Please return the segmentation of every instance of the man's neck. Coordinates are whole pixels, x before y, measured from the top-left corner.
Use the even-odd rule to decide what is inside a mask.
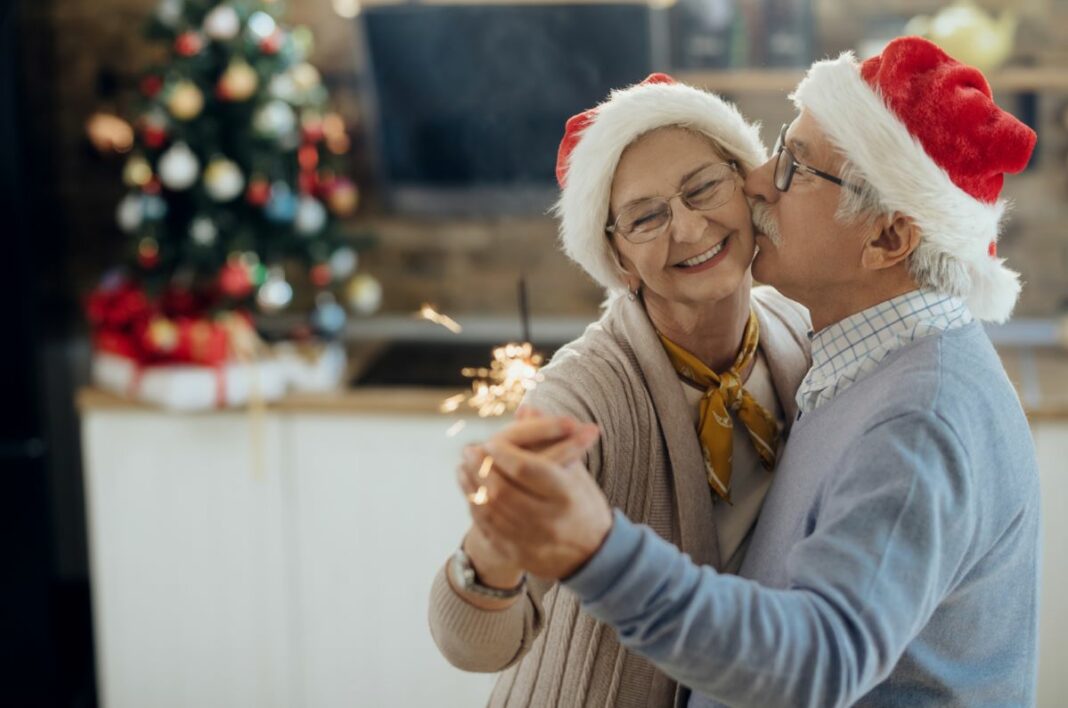
[[[665,301],[652,297],[645,298],[645,307],[654,326],[660,333],[695,356],[717,373],[725,371],[733,365],[739,351],[751,309],[750,299],[751,277],[747,275],[741,286],[732,294],[721,300],[695,305]]]
[[[817,301],[807,305],[811,318],[813,331],[818,332],[855,314],[886,301],[919,289],[915,282],[910,279],[876,286],[858,286],[837,292],[836,296],[821,298]]]

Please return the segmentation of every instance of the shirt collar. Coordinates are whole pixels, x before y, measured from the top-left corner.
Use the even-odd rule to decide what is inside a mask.
[[[966,325],[973,319],[965,303],[959,298],[924,289],[918,289],[875,305],[835,323],[816,333],[810,333],[813,364],[798,390],[797,400],[800,410],[806,412],[832,399],[840,392],[872,370],[890,353],[922,337]]]

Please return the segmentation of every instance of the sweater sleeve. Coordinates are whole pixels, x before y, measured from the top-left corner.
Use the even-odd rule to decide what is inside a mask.
[[[526,595],[505,610],[491,611],[476,607],[463,599],[450,585],[443,566],[434,578],[429,600],[429,622],[431,633],[440,651],[449,662],[460,669],[476,672],[495,672],[503,670],[517,662],[527,653],[542,630],[544,615],[541,599],[556,583],[530,578]],[[597,390],[595,386],[577,386],[568,373],[576,373],[575,366],[560,366],[548,373],[546,379],[527,395],[523,405],[532,405],[548,415],[569,415],[583,422],[602,422],[594,411],[598,406],[591,402],[590,392]],[[598,442],[587,454],[586,467],[598,480],[601,467],[601,446]],[[586,392],[586,396],[580,396],[578,390]]]
[[[616,512],[613,530],[597,555],[564,585],[577,593],[589,613],[614,627],[624,645],[650,659],[669,675],[699,692],[727,704],[773,706],[842,706],[854,703],[887,677],[911,640],[919,633],[955,582],[963,575],[976,524],[975,495],[965,449],[945,422],[928,413],[909,413],[874,426],[855,442],[850,467],[836,472],[824,494],[816,527],[793,547],[786,558],[788,582],[784,589],[774,589],[695,565],[675,547]]]

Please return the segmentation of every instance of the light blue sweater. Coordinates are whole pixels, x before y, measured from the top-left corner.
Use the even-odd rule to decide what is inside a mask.
[[[1039,490],[1033,443],[1021,406],[981,325],[973,324],[918,340],[889,355],[878,368],[830,402],[808,413],[794,426],[739,577],[697,566],[674,546],[617,513],[605,545],[566,585],[580,596],[586,611],[615,628],[625,646],[647,657],[694,692],[688,705],[777,706],[1024,706],[1033,704],[1036,677]]]

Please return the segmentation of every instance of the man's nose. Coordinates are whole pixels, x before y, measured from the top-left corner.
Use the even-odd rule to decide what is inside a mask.
[[[745,180],[743,189],[745,194],[752,199],[761,199],[769,204],[777,201],[780,194],[774,183],[773,175],[776,161],[776,157],[772,157],[762,165],[750,171]]]

